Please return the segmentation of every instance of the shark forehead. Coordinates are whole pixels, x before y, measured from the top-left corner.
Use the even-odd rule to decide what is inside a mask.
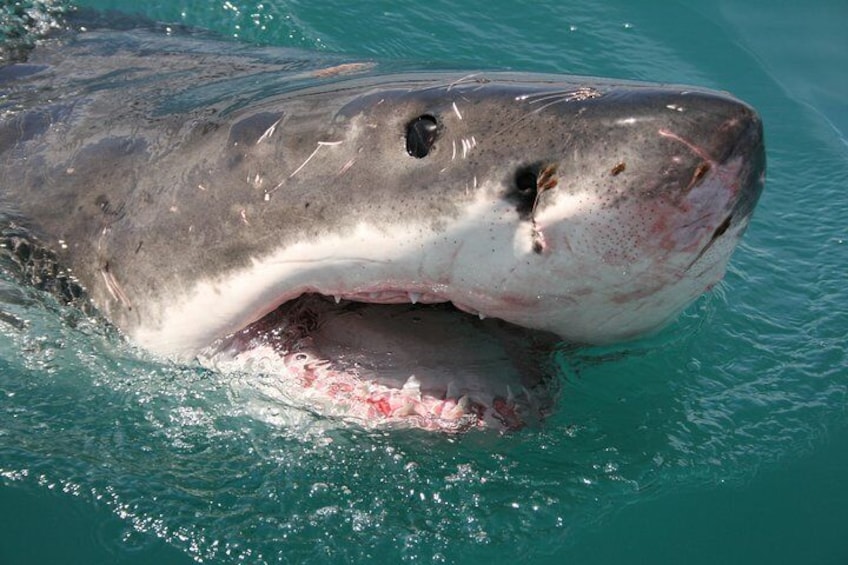
[[[570,340],[597,342],[625,339],[656,328],[718,280],[762,190],[765,164],[761,123],[752,108],[726,94],[700,89],[588,78],[517,73],[421,73],[381,74],[366,66],[318,68],[283,67],[251,55],[211,60],[190,50],[164,59],[146,58],[133,51],[103,54],[104,36],[83,34],[76,42],[43,50],[18,72],[8,66],[0,76],[16,109],[7,114],[0,129],[4,194],[85,285],[95,304],[117,325],[155,352],[186,356],[306,292],[373,302],[452,302],[465,311],[555,333]]]

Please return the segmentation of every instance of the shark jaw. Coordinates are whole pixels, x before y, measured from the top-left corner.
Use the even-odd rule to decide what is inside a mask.
[[[254,323],[207,348],[200,357],[202,364],[227,373],[261,374],[274,390],[270,394],[330,418],[354,422],[366,427],[396,427],[455,433],[476,429],[515,430],[542,422],[554,407],[559,389],[551,357],[558,340],[553,334],[525,329],[496,319],[464,313],[449,303],[429,304],[381,304],[360,302],[308,293],[281,306]],[[392,302],[397,302],[398,293],[391,293]]]
[[[226,374],[246,374],[274,390],[265,390],[279,401],[335,419],[356,422],[365,427],[402,427],[454,433],[475,429],[515,430],[544,421],[557,401],[558,387],[552,356],[560,339],[550,331],[507,321],[510,312],[524,312],[537,297],[507,291],[492,279],[523,256],[532,257],[530,229],[515,229],[508,221],[510,206],[493,197],[468,206],[460,219],[439,229],[424,225],[375,226],[364,223],[344,235],[333,234],[278,249],[273,255],[255,260],[248,269],[199,282],[184,293],[174,292],[169,303],[162,304],[163,322],[143,329],[132,337],[148,349],[182,360],[197,358],[202,365]],[[493,243],[468,235],[479,231],[479,225],[490,225],[503,254],[487,258],[483,247]],[[529,288],[545,289],[541,281]]]

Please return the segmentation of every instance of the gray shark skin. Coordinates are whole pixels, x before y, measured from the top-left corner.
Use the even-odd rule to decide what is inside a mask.
[[[582,343],[603,343],[631,339],[660,328],[723,276],[726,263],[749,221],[764,184],[765,157],[761,123],[754,109],[728,95],[702,89],[566,76],[486,72],[383,73],[375,64],[308,59],[283,50],[252,48],[185,35],[175,38],[142,29],[121,31],[92,30],[43,41],[23,62],[0,68],[0,197],[4,209],[56,255],[85,289],[93,304],[132,340],[157,354],[188,360],[302,295],[324,295],[327,303],[452,304],[462,311]]]

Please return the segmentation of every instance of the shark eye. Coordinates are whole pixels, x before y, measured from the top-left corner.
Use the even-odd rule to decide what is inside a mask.
[[[438,129],[436,119],[432,115],[424,114],[414,119],[407,125],[406,138],[406,149],[409,155],[419,159],[427,156],[432,148],[437,137]]]

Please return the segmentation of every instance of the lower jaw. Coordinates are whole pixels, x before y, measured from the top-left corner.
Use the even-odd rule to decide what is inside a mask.
[[[553,409],[558,393],[552,358],[558,340],[550,334],[532,331],[496,320],[467,315],[448,305],[385,305],[340,301],[318,295],[307,295],[282,305],[257,322],[223,340],[203,353],[204,364],[225,372],[260,374],[272,378],[282,397],[291,399],[297,407],[312,410],[326,417],[354,422],[366,427],[404,427],[453,433],[476,429],[514,430],[541,423]]]

